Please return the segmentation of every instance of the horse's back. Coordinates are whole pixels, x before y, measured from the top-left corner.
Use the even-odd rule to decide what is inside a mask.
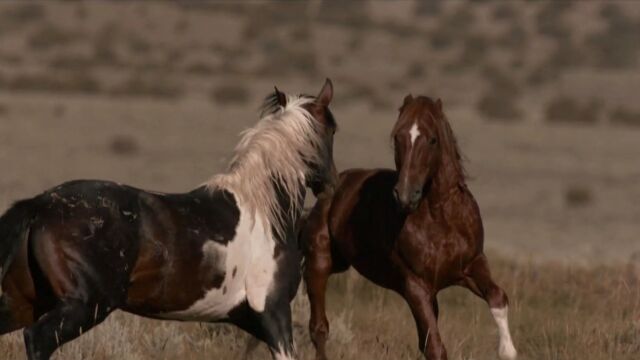
[[[56,186],[31,199],[33,217],[28,234],[28,250],[20,254],[24,257],[32,256],[37,264],[33,280],[36,288],[47,289],[51,298],[78,298],[84,301],[92,301],[96,298],[106,299],[115,306],[129,298],[135,304],[136,294],[145,299],[144,303],[159,302],[159,310],[164,310],[163,301],[169,310],[186,306],[202,295],[202,287],[215,287],[222,280],[214,268],[203,274],[201,267],[204,258],[210,255],[204,250],[217,250],[216,246],[205,246],[208,242],[221,247],[234,237],[239,214],[233,195],[220,191],[210,191],[200,188],[186,194],[167,194],[150,192],[108,181],[76,180]],[[217,267],[215,263],[223,260],[212,255],[208,262],[212,267]],[[193,295],[189,296],[189,289],[195,289]]]

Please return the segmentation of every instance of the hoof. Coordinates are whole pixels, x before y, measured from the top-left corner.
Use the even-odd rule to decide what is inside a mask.
[[[509,343],[505,344],[501,344],[498,351],[499,357],[502,360],[513,360],[517,359],[517,352],[515,348],[512,343]]]

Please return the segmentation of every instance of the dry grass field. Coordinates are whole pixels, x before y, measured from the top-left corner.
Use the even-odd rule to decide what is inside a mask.
[[[440,97],[467,159],[470,186],[480,204],[495,277],[511,297],[510,316],[514,340],[522,359],[640,359],[640,106],[636,98],[640,87],[640,4],[632,1],[484,1],[428,2],[396,1],[316,1],[302,2],[234,1],[137,2],[5,1],[0,3],[0,211],[13,201],[74,178],[110,179],[144,188],[170,192],[186,191],[224,169],[241,131],[255,122],[262,97],[276,85],[284,91],[315,93],[328,75],[335,82],[336,94],[332,109],[339,124],[334,153],[339,168],[393,166],[389,134],[402,98],[409,92]],[[96,329],[62,348],[56,359],[268,359],[263,345],[247,353],[253,342],[232,326],[160,322],[117,313]],[[331,279],[329,301],[331,332],[329,352],[333,359],[419,359],[414,325],[407,307],[396,295],[374,287],[351,271]],[[441,328],[451,359],[496,359],[497,332],[485,304],[463,289],[451,289],[441,293]],[[302,291],[293,304],[296,338],[302,360],[314,358],[307,332],[308,306]],[[24,359],[21,333],[0,337],[0,359]]]

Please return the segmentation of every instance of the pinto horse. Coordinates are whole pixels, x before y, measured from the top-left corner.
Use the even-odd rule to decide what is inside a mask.
[[[260,122],[243,134],[227,173],[218,175],[191,192],[180,194],[150,192],[111,182],[82,180],[65,183],[30,199],[17,202],[0,219],[0,260],[3,294],[0,300],[0,334],[23,328],[28,359],[48,359],[59,346],[79,336],[101,322],[116,309],[156,319],[233,323],[266,343],[275,359],[290,359],[295,356],[290,305],[301,280],[301,255],[297,241],[298,226],[307,185],[317,194],[336,181],[332,152],[335,121],[328,107],[333,95],[332,83],[328,79],[318,96],[288,96],[276,90],[266,101]]]
[[[317,352],[317,359],[326,359],[325,348],[329,327],[325,312],[325,295],[328,278],[331,274],[346,271],[351,265],[362,275],[378,285],[402,295],[410,307],[417,326],[420,349],[428,359],[446,359],[447,355],[437,327],[438,309],[437,292],[454,284],[465,287],[488,302],[500,332],[499,356],[503,359],[516,359],[516,351],[512,343],[507,320],[508,295],[491,279],[487,259],[483,253],[483,227],[477,203],[465,183],[465,174],[454,135],[442,109],[442,103],[423,96],[415,97],[408,95],[404,100],[397,122],[392,132],[395,151],[396,171],[381,169],[368,170],[354,169],[341,173],[335,193],[318,201],[306,221],[301,233],[306,258],[304,274],[311,306],[310,333]]]

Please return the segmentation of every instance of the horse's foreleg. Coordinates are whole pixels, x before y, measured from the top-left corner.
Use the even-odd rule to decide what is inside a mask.
[[[438,309],[436,293],[419,279],[409,279],[406,283],[405,289],[403,294],[410,307],[416,323],[418,332],[418,342],[420,350],[424,353],[425,357],[430,360],[447,360],[446,350],[442,341],[437,325]]]
[[[484,255],[480,255],[469,265],[465,272],[466,275],[464,285],[475,294],[485,300],[488,304],[499,330],[500,341],[498,351],[500,358],[506,360],[512,360],[517,358],[517,352],[512,341],[508,323],[508,298],[505,292],[492,280],[488,265],[487,259]]]
[[[104,320],[108,314],[108,311],[97,304],[88,304],[80,301],[72,300],[66,300],[45,314],[34,324],[24,330],[24,337],[27,354],[29,360],[33,360],[48,359],[55,350],[62,345],[78,337],[90,329]]]
[[[264,336],[263,340],[267,343],[274,360],[291,360],[296,359],[296,352],[292,329],[291,310],[290,305],[287,301],[283,301],[259,314],[260,324],[262,328]]]

